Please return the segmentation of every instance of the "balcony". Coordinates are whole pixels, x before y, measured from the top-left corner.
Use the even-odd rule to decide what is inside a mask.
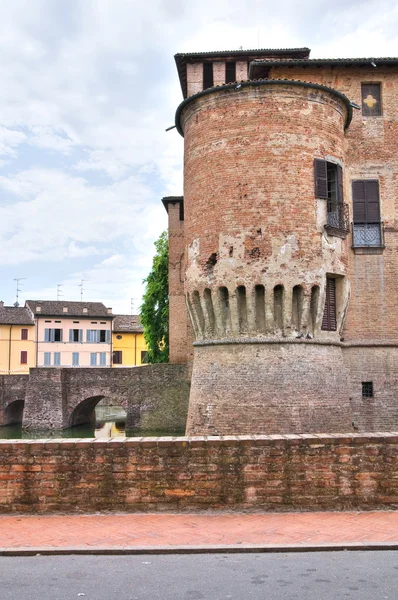
[[[324,227],[327,233],[330,235],[345,239],[349,231],[349,208],[347,204],[330,200],[327,200],[327,223]]]

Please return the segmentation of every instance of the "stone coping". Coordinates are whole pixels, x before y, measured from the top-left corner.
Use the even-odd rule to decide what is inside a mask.
[[[376,442],[377,443],[398,443],[398,432],[375,432],[353,433],[342,433],[296,434],[250,435],[202,436],[160,437],[112,438],[80,438],[75,439],[69,438],[15,439],[0,440],[0,447],[11,446],[19,446],[57,448],[61,446],[75,448],[123,446],[134,447],[143,445],[149,447],[181,445],[197,446],[205,444],[217,444],[266,445],[278,442],[296,445],[302,443],[310,445],[317,444],[359,444]]]

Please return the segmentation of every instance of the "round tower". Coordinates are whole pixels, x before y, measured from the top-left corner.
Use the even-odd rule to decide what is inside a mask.
[[[188,98],[177,109],[176,124],[185,139],[184,182],[185,236],[187,247],[185,291],[188,310],[195,334],[192,382],[187,428],[187,434],[255,434],[348,431],[352,428],[346,374],[342,358],[340,335],[348,300],[346,224],[343,201],[344,133],[351,116],[351,108],[346,96],[325,86],[296,81],[263,80],[211,88]]]

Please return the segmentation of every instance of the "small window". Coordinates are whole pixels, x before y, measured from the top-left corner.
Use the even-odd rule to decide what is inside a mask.
[[[213,87],[214,83],[213,74],[213,64],[211,63],[204,63],[203,66],[203,90]]]
[[[236,81],[236,62],[227,62],[225,66],[226,68],[225,82],[228,83],[232,83]]]
[[[142,364],[146,364],[148,361],[148,355],[147,351],[141,351],[141,362]]]
[[[99,322],[91,322],[91,324],[97,324]]]
[[[113,356],[113,363],[116,364],[122,364],[122,351],[114,351]]]
[[[331,277],[327,277],[326,282],[325,305],[321,329],[328,331],[337,331],[336,299],[336,280]]]
[[[73,321],[73,324],[79,324],[79,321]]]
[[[44,366],[50,366],[51,364],[51,353],[49,352],[44,352]]]
[[[116,335],[116,339],[119,340],[123,339],[122,338],[122,335]]]
[[[372,381],[370,382],[362,382],[362,397],[365,398],[372,398],[374,395],[373,387],[373,383]]]
[[[59,320],[55,320],[55,323],[61,323],[61,321]]]
[[[27,359],[27,355],[28,355],[27,351],[21,351],[20,358],[20,364],[27,364],[28,360]]]
[[[379,184],[378,180],[358,180],[352,182],[353,218],[353,247],[384,247],[382,226],[380,214]]]
[[[72,366],[79,366],[79,353],[75,352],[73,353],[72,354]]]
[[[361,86],[362,110],[363,116],[381,116],[382,112],[381,101],[381,88],[380,84],[370,83],[372,84],[367,84],[363,83]]]
[[[45,323],[51,323],[51,320],[45,320]]]
[[[106,322],[100,322],[100,324],[106,324]]]
[[[23,328],[22,330],[21,328],[21,340],[28,340],[28,330],[27,328]]]
[[[59,352],[54,352],[54,366],[60,366],[61,364],[61,353]]]

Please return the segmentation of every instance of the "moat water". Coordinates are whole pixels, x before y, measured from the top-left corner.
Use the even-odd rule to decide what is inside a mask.
[[[28,439],[61,438],[73,439],[80,438],[111,438],[142,437],[175,436],[180,436],[184,435],[184,430],[177,429],[173,431],[167,430],[146,430],[142,429],[126,430],[126,414],[122,406],[98,406],[95,411],[95,423],[82,425],[77,426],[63,430],[49,431],[37,431],[23,430],[21,423],[0,427],[0,439]]]

